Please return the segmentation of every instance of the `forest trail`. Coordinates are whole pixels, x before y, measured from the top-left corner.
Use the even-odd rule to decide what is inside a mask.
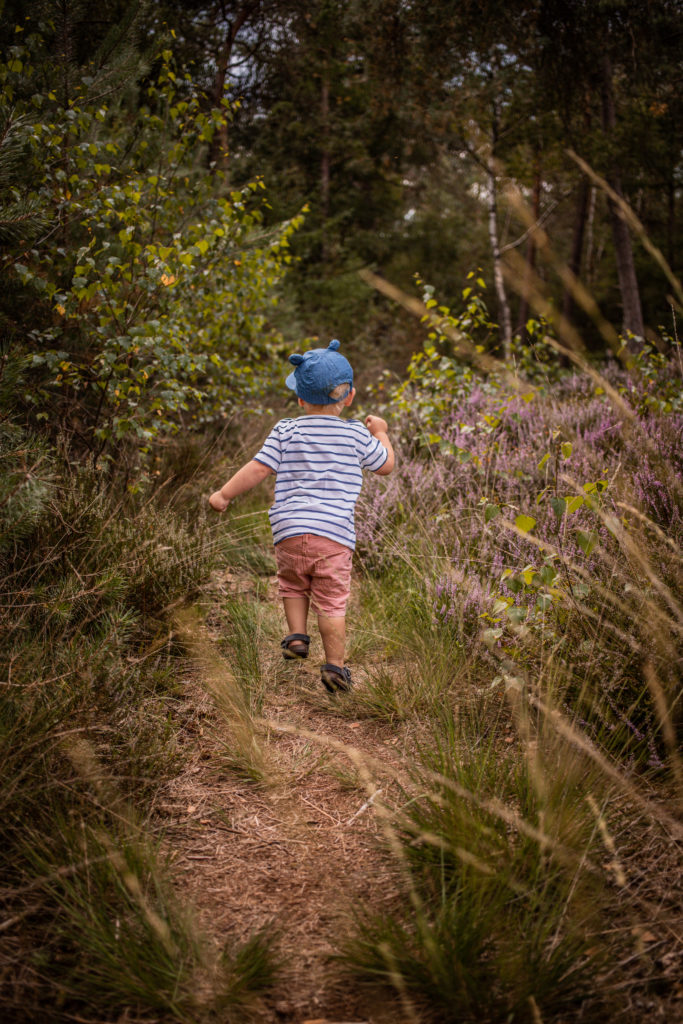
[[[243,942],[263,927],[275,929],[277,953],[282,964],[274,990],[258,1007],[256,1019],[271,1024],[337,1024],[351,1022],[386,1024],[410,1020],[399,1004],[385,993],[381,999],[352,980],[333,956],[352,929],[352,913],[361,903],[380,910],[401,898],[396,868],[381,845],[382,810],[395,804],[410,738],[387,723],[371,719],[353,720],[340,697],[328,697],[320,683],[321,644],[314,628],[309,662],[285,662],[276,644],[259,654],[266,667],[267,683],[258,717],[251,715],[230,665],[230,652],[218,653],[226,627],[221,618],[221,596],[257,601],[248,581],[228,572],[215,574],[209,594],[213,604],[205,620],[182,620],[176,625],[190,656],[183,683],[184,707],[179,739],[189,753],[182,772],[161,794],[156,812],[171,856],[176,887],[184,901],[196,908],[200,930],[221,948],[227,941]],[[264,599],[279,613],[273,578]],[[353,674],[362,683],[362,669]]]

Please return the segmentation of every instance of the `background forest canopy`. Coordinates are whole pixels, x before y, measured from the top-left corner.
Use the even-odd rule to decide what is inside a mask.
[[[295,3],[279,0],[94,4],[87,0],[3,4],[0,217],[3,251],[2,342],[29,384],[22,398],[35,418],[61,423],[68,436],[100,460],[129,437],[142,449],[166,432],[214,421],[245,402],[257,407],[273,381],[271,356],[281,357],[305,337],[342,336],[360,361],[401,371],[422,341],[423,329],[366,287],[357,270],[369,267],[413,295],[419,273],[424,295],[438,301],[480,345],[506,355],[548,330],[561,335],[562,317],[575,320],[590,348],[605,348],[605,324],[665,347],[671,327],[670,282],[640,242],[656,247],[674,273],[680,268],[683,110],[681,6],[673,0],[642,4],[562,2],[487,3],[426,3],[393,1]],[[577,304],[573,278],[595,297],[603,323],[586,302]],[[621,213],[622,196],[637,216],[636,232]]]

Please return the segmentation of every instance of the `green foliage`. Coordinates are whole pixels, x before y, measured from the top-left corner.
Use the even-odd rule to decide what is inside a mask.
[[[526,380],[538,387],[550,387],[560,382],[567,372],[561,365],[556,351],[548,342],[548,336],[552,337],[550,326],[542,319],[528,319],[525,326],[523,339],[518,333],[513,337],[510,354],[510,360],[516,371]]]
[[[26,196],[15,184],[24,154],[26,143],[30,135],[31,127],[28,117],[17,116],[11,111],[0,108],[0,113],[4,114],[4,122],[0,124],[0,240],[6,245],[15,245],[21,241],[33,238],[44,225],[46,219],[41,201],[35,196]]]
[[[671,373],[672,352],[681,368],[681,345],[677,338],[660,326],[658,345],[648,342],[643,343],[632,357],[632,378],[619,388],[620,393],[628,397],[633,403],[638,413],[642,415],[648,411],[666,413],[683,411],[683,393],[678,375]],[[622,345],[626,345],[626,339],[622,338]]]
[[[289,238],[301,221],[298,217],[273,232],[261,231],[263,183],[259,178],[238,189],[204,172],[196,159],[230,111],[228,106],[206,113],[189,88],[172,70],[171,53],[165,50],[159,72],[149,83],[133,123],[117,102],[90,104],[88,76],[82,73],[74,97],[61,104],[54,89],[21,119],[23,146],[34,173],[29,187],[35,202],[54,225],[50,245],[39,243],[4,261],[4,273],[12,275],[22,303],[36,303],[25,338],[27,386],[22,398],[33,407],[35,419],[49,421],[58,409],[66,430],[79,438],[99,461],[110,459],[128,440],[142,453],[160,436],[226,416],[247,401],[253,409],[272,377],[270,357],[280,341],[267,319],[278,278],[289,261]],[[28,42],[0,70],[0,78],[9,100],[19,87],[27,91],[39,77]]]
[[[470,398],[475,389],[489,395],[500,395],[499,405],[493,414],[489,410],[482,420],[481,427],[493,435],[512,399],[502,374],[494,370],[484,376],[472,364],[479,355],[496,350],[499,340],[499,328],[491,319],[484,297],[486,284],[480,270],[467,273],[467,284],[462,290],[462,310],[456,313],[446,305],[440,305],[434,295],[434,288],[416,276],[428,314],[421,319],[429,328],[422,348],[411,357],[405,380],[390,389],[388,396],[392,406],[413,418],[420,429],[420,439],[430,445],[444,441],[434,430],[448,418],[449,411],[456,409]],[[562,380],[566,373],[559,365],[555,351],[548,342],[548,326],[543,320],[528,320],[525,340],[514,337],[510,358],[511,367],[529,385],[522,397],[528,402]],[[441,442],[441,451],[466,460],[469,456],[466,450]],[[456,338],[462,339],[465,349],[472,353],[474,359],[468,363],[456,350]]]
[[[490,319],[483,297],[486,282],[472,270],[468,275],[469,284],[462,291],[464,305],[460,314],[454,314],[448,306],[438,304],[434,296],[434,288],[417,278],[418,285],[422,287],[424,305],[431,313],[438,313],[439,320],[429,323],[429,330],[422,350],[415,353],[408,364],[406,379],[390,391],[389,398],[392,406],[414,418],[424,429],[441,422],[455,403],[464,401],[481,382],[474,369],[453,353],[454,344],[449,332],[461,335],[480,353],[496,339],[497,327]]]

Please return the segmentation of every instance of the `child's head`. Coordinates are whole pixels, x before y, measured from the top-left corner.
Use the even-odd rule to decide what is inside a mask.
[[[326,349],[314,349],[302,354],[293,354],[288,359],[296,368],[287,378],[286,385],[296,393],[300,405],[318,408],[328,407],[324,411],[341,412],[342,407],[350,404],[354,394],[353,383],[353,370],[347,359],[339,353],[340,342],[334,338]]]

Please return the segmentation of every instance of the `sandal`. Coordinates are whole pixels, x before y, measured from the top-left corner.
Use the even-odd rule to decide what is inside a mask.
[[[283,657],[288,660],[297,659],[304,659],[308,657],[310,641],[310,636],[303,634],[290,634],[281,641],[281,645],[283,652]]]
[[[328,692],[335,693],[339,691],[348,692],[353,685],[350,670],[345,665],[343,668],[332,664],[324,664],[321,669],[321,681]]]

